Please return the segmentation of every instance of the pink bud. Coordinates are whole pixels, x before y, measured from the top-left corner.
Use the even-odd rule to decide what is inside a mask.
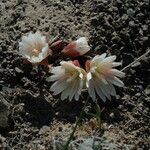
[[[74,42],[69,43],[62,51],[63,53],[69,57],[75,58],[74,57],[80,56],[80,54],[77,50],[76,52],[76,42],[72,41]]]
[[[50,49],[57,49],[55,50],[59,49],[63,49],[62,48],[64,44],[64,41],[63,40],[59,40],[57,41],[53,43],[52,43],[50,47],[52,48]]]
[[[79,61],[77,60],[75,60],[71,62],[73,63],[73,64],[78,67],[81,67]]]
[[[63,53],[69,57],[75,58],[76,57],[81,56],[88,52],[90,50],[90,46],[89,46],[85,37],[82,37],[78,39],[78,40],[70,42],[62,51]]]

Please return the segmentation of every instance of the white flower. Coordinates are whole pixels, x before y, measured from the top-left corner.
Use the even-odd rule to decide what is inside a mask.
[[[122,64],[118,62],[114,62],[114,61],[116,58],[116,56],[112,56],[106,57],[106,53],[103,53],[105,54],[95,56],[91,61],[87,61],[86,64],[87,78],[86,85],[88,89],[89,94],[92,98],[94,101],[96,98],[96,94],[105,102],[107,97],[110,101],[111,99],[111,95],[114,96],[116,96],[116,92],[114,86],[115,85],[120,87],[124,86],[123,82],[118,78],[122,78],[126,75],[124,73],[113,68],[114,67],[121,65]]]
[[[43,60],[49,55],[51,54],[51,49],[50,51],[49,46],[47,42],[46,41],[46,37],[41,35],[41,34],[38,30],[36,33],[32,33],[30,32],[28,36],[24,36],[23,35],[22,40],[23,41],[19,42],[19,51],[22,56],[26,58],[27,58],[27,60],[34,64],[39,63]]]
[[[51,73],[55,74],[48,78],[48,81],[57,81],[51,86],[50,90],[54,92],[54,95],[61,93],[61,99],[63,100],[69,97],[70,102],[73,98],[74,96],[75,100],[78,100],[81,93],[82,88],[84,84],[86,71],[81,68],[80,67],[78,61],[73,61],[75,62],[69,61],[67,62],[63,61],[59,64],[61,64],[61,66],[53,67]]]
[[[62,52],[66,55],[73,58],[74,57],[80,56],[85,54],[86,53],[90,50],[90,46],[89,46],[86,38],[84,37],[80,37],[82,38],[77,39],[79,40],[73,41],[66,46],[63,50]]]

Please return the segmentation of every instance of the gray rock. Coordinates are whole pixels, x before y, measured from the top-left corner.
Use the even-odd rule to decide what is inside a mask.
[[[144,92],[145,92],[146,95],[150,95],[150,85],[148,85]]]
[[[10,104],[7,102],[2,93],[0,93],[0,127],[6,128],[8,125],[8,116],[10,113]]]
[[[130,16],[134,16],[135,12],[132,8],[130,8],[127,10],[127,14]]]

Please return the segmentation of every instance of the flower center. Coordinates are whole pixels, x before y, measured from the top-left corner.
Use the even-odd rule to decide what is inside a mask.
[[[39,50],[35,49],[33,51],[32,49],[32,54],[36,56],[40,55],[39,54]]]

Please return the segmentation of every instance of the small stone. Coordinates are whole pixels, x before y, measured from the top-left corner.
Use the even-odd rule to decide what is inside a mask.
[[[38,144],[38,146],[37,146],[39,150],[45,150],[45,146]]]
[[[136,97],[140,97],[141,95],[141,93],[136,93],[135,95]]]
[[[111,40],[113,40],[111,41],[117,43],[121,40],[119,36],[115,36],[114,37],[113,36]]]
[[[123,20],[125,21],[129,19],[129,16],[127,14],[123,14],[122,19]]]
[[[15,67],[15,71],[18,73],[23,73],[23,71],[17,67]]]
[[[143,25],[142,28],[145,32],[146,31],[148,30],[148,25]]]
[[[148,41],[148,37],[144,37],[141,39],[145,42]]]
[[[114,127],[114,125],[112,124],[108,126],[108,129],[110,129]]]
[[[144,91],[146,95],[150,95],[150,84]]]
[[[114,118],[114,113],[111,113],[110,116],[112,118]]]
[[[117,3],[117,7],[121,8],[123,3],[122,2],[121,0],[117,0],[116,5]]]
[[[40,129],[39,134],[44,134],[50,131],[50,127],[46,126],[44,126]]]
[[[139,20],[144,20],[144,16],[146,16],[144,14],[140,12],[141,13],[137,14],[138,21]]]
[[[135,11],[131,8],[130,7],[127,11],[127,13],[129,16],[133,16],[135,13]]]
[[[119,109],[123,109],[123,105],[119,105],[118,108]]]
[[[130,21],[129,24],[130,27],[135,27],[136,25],[134,21]]]

